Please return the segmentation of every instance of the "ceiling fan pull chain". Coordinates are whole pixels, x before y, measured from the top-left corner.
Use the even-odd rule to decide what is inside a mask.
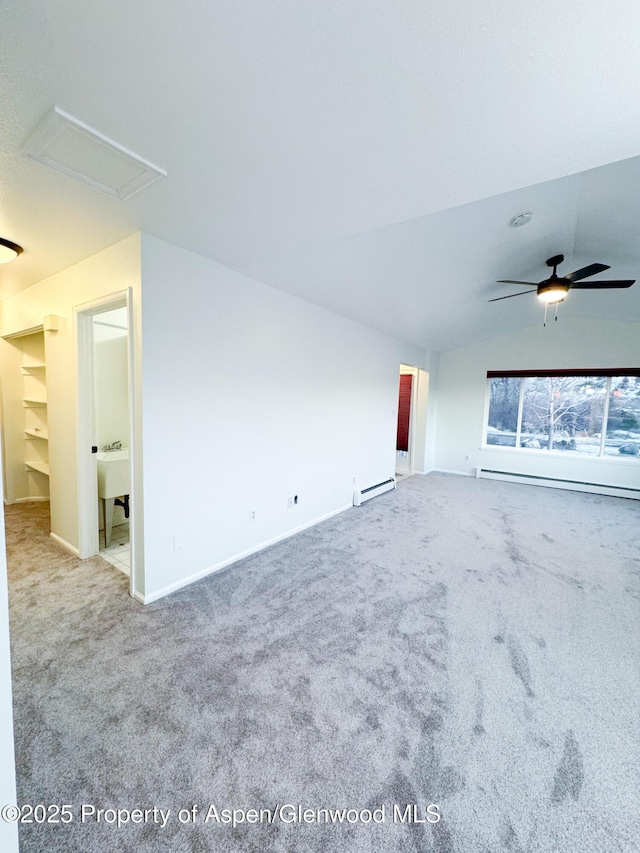
[[[559,302],[556,302],[555,305],[555,320],[556,322],[558,318],[558,314]]]
[[[548,303],[545,303],[544,315],[544,319],[543,326],[546,327],[547,317]]]

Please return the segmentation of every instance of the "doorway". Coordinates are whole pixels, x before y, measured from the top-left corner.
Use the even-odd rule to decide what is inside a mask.
[[[400,365],[397,417],[396,450],[395,472],[398,479],[409,476],[414,473],[413,458],[414,454],[415,412],[415,406],[417,383],[417,368],[406,365]]]
[[[135,563],[132,545],[134,506],[132,479],[134,449],[132,407],[131,306],[128,291],[77,308],[75,312],[78,348],[79,392],[79,551],[83,559],[99,553],[109,563],[130,577],[130,594],[135,592]]]
[[[123,306],[93,315],[94,393],[95,438],[98,449],[99,540],[100,556],[129,576],[130,570],[129,500],[130,493],[129,449],[128,328],[127,308]]]

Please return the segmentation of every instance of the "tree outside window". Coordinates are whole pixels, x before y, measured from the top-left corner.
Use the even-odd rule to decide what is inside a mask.
[[[611,456],[640,459],[640,374],[609,376],[604,372],[581,375],[554,372],[537,375],[491,375],[489,387],[489,404],[486,441],[487,445],[576,453],[594,456]]]
[[[548,449],[577,450],[577,439],[588,439],[589,448],[593,445],[594,451],[598,452],[599,442],[596,436],[601,432],[606,386],[606,379],[597,377],[567,377],[529,377],[524,380],[522,427],[522,437],[539,443]]]

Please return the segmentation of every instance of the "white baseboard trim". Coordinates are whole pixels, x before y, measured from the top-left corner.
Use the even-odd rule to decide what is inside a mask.
[[[429,473],[439,473],[450,474],[459,476],[474,477],[476,476],[475,471],[470,472],[448,469],[434,468],[430,469]]]
[[[351,503],[304,524],[285,533],[235,555],[212,566],[206,568],[189,576],[148,594],[142,595],[136,592],[134,597],[146,605],[154,602],[209,575],[213,574],[245,558],[261,551],[271,546],[294,536],[301,532],[345,511],[353,508]]]
[[[5,498],[3,503],[7,506],[16,504],[32,502],[49,502],[51,498],[47,497],[26,497],[24,498],[18,498],[13,501],[10,501]]]
[[[558,479],[539,476],[527,475],[478,468],[478,477],[485,479],[491,479],[557,489],[575,491],[640,500],[640,489],[634,489],[611,485],[602,485],[595,483]]]
[[[74,554],[76,557],[80,558],[80,553],[78,549],[56,534],[51,531],[50,537],[67,550]]]

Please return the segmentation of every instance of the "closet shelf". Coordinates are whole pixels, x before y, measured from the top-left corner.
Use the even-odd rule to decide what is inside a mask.
[[[46,365],[42,363],[43,364],[39,364],[21,365],[21,372],[24,374],[38,373],[46,369]]]
[[[23,398],[23,407],[29,408],[46,407],[47,405],[46,400],[38,400],[27,398]]]
[[[25,461],[25,470],[32,470],[49,476],[49,467],[48,463],[37,461]]]
[[[48,432],[44,430],[26,429],[24,431],[26,436],[30,437],[44,440],[48,440]]]

